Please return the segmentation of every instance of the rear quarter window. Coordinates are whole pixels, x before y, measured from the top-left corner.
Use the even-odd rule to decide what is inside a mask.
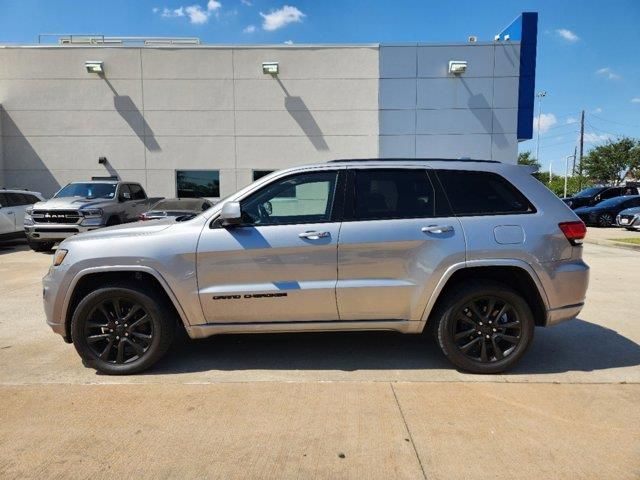
[[[436,173],[451,204],[452,209],[455,215],[466,216],[518,214],[535,213],[535,208],[531,203],[519,190],[503,177],[493,172],[489,172],[454,170],[438,170]]]

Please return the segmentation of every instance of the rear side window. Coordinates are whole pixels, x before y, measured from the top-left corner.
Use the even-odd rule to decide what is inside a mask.
[[[535,209],[522,193],[503,177],[495,173],[487,172],[448,170],[439,170],[437,173],[452,207],[454,214],[466,216],[534,213]]]
[[[142,200],[146,199],[145,193],[144,192],[141,186],[136,184],[129,184],[129,187],[132,195],[132,199],[137,200]]]
[[[370,170],[355,170],[354,220],[369,220],[415,218],[433,217],[435,209],[435,193],[427,172],[419,169],[374,169]]]

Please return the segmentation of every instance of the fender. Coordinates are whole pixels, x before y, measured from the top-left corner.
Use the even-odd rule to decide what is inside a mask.
[[[105,266],[89,267],[78,272],[71,281],[67,289],[62,307],[62,314],[61,318],[66,320],[69,306],[73,293],[78,282],[87,275],[97,273],[137,272],[146,273],[152,275],[160,284],[163,289],[167,294],[179,315],[188,333],[190,333],[190,325],[186,315],[178,299],[166,281],[158,271],[148,266],[136,265],[115,265],[113,266]]]
[[[525,270],[529,275],[533,281],[547,310],[549,309],[549,301],[546,292],[538,275],[531,265],[522,260],[518,259],[506,258],[508,259],[493,259],[473,260],[454,264],[448,267],[438,282],[428,301],[420,321],[420,326],[419,331],[423,330],[427,323],[430,314],[445,285],[456,271],[466,268],[481,267],[516,267]]]

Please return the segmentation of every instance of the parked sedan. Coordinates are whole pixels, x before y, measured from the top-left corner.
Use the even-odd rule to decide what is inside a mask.
[[[636,195],[640,193],[638,187],[631,185],[624,186],[606,186],[590,187],[583,190],[571,197],[567,197],[562,199],[570,208],[575,209],[582,207],[588,207],[593,206],[605,200],[627,195]]]
[[[574,211],[587,225],[592,225],[602,227],[608,227],[616,224],[616,217],[622,211],[634,207],[640,207],[640,195],[629,195],[627,196],[622,196],[605,200],[591,207],[583,207],[579,208]]]
[[[635,207],[633,208],[629,208],[620,212],[617,216],[616,220],[616,224],[629,230],[640,230],[640,207]]]
[[[140,215],[138,219],[143,220],[161,219],[175,217],[181,217],[187,215],[196,215],[212,207],[214,203],[204,198],[176,198],[174,199],[163,199],[152,206],[150,210]]]

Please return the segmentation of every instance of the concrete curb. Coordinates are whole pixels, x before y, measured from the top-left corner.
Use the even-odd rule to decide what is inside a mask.
[[[635,251],[640,252],[640,245],[629,244],[624,242],[620,242],[611,240],[587,239],[585,239],[584,242],[587,243],[616,248],[631,250]]]

